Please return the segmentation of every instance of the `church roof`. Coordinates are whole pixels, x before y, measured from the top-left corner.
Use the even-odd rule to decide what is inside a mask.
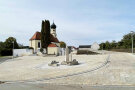
[[[32,37],[30,40],[41,40],[41,33],[37,31]]]
[[[55,42],[59,43],[59,40],[56,38],[51,34],[50,33],[50,38],[51,42]]]
[[[48,47],[57,47],[57,45],[55,44],[49,44]]]
[[[52,23],[51,28],[56,29],[56,26],[53,21],[53,25]]]
[[[32,37],[30,40],[41,40],[41,32],[36,32]],[[51,34],[50,33],[50,38],[51,42],[55,42],[59,43],[59,40],[56,38]]]

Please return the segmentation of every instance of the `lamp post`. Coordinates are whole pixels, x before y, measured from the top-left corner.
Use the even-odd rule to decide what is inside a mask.
[[[103,53],[103,41],[102,43],[102,55]]]
[[[12,54],[13,52],[12,60],[14,57],[14,41],[11,43],[13,43],[13,47]]]
[[[134,44],[133,40],[133,36],[135,32],[133,31],[131,31],[131,35],[132,43],[132,55],[134,51],[133,50],[133,42]]]

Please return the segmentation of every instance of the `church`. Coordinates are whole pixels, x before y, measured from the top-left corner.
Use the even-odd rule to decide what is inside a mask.
[[[58,55],[60,50],[60,45],[59,41],[57,37],[56,30],[56,26],[54,22],[53,23],[50,28],[51,28],[50,32],[50,36],[51,44],[49,44],[47,50],[48,48],[48,54],[54,55]],[[41,45],[41,32],[39,32],[37,31],[30,39],[30,47],[32,47],[33,48],[35,53],[40,51]]]

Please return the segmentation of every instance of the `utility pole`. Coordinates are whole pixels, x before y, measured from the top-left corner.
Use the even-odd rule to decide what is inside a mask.
[[[13,47],[12,54],[13,52],[12,60],[14,57],[14,41],[11,43],[13,43]]]
[[[131,35],[132,43],[132,55],[134,53],[133,48],[134,50],[133,45],[134,44],[133,39],[134,31],[131,31]]]
[[[103,41],[102,43],[102,55],[103,53]]]

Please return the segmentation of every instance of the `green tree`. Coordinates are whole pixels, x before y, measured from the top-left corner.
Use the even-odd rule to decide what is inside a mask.
[[[111,45],[111,49],[115,49],[117,45],[117,43],[114,39],[110,44],[111,44],[110,47]]]
[[[125,35],[124,35],[122,39],[119,41],[118,42],[114,41],[113,40],[110,44],[107,40],[105,43],[105,49],[130,49],[132,46],[132,37],[131,39],[132,34],[130,33]],[[135,43],[135,36],[135,35],[133,35],[133,39]],[[101,48],[102,44],[102,42],[100,45]],[[135,45],[134,43],[134,48],[135,46]]]
[[[5,48],[5,46],[4,42],[0,42],[0,49]]]
[[[131,33],[128,34],[123,36],[123,39],[120,41],[124,43],[123,44],[122,47],[125,48],[131,48],[132,43],[131,34]],[[135,41],[135,36],[133,36],[134,38]]]
[[[51,43],[50,38],[50,24],[49,20],[46,20],[46,36],[47,46]]]
[[[44,20],[46,21],[42,21],[41,34],[41,44],[42,48],[45,48],[47,52],[47,48],[50,43],[50,24],[49,20]]]
[[[104,49],[102,50],[107,49],[105,47],[105,43],[101,43],[100,46],[100,50],[101,50]]]
[[[62,41],[60,41],[60,47],[62,48],[66,48],[66,43]]]
[[[44,23],[46,22],[42,21],[41,28],[41,47],[44,48],[45,48],[45,42],[46,44],[45,37],[45,33],[46,35],[45,30]]]
[[[6,42],[0,42],[0,56],[11,56],[12,54],[13,46],[13,42],[14,44],[14,49],[18,49],[19,47],[17,42],[15,38],[13,37],[9,37],[9,38],[4,41]]]
[[[10,38],[6,39],[5,43],[4,41],[5,48],[12,49],[13,47],[13,42],[14,44],[14,49],[18,49],[19,47],[17,42],[15,38],[13,37],[8,37]]]
[[[109,41],[106,41],[105,44],[105,49],[109,50],[111,47]]]

